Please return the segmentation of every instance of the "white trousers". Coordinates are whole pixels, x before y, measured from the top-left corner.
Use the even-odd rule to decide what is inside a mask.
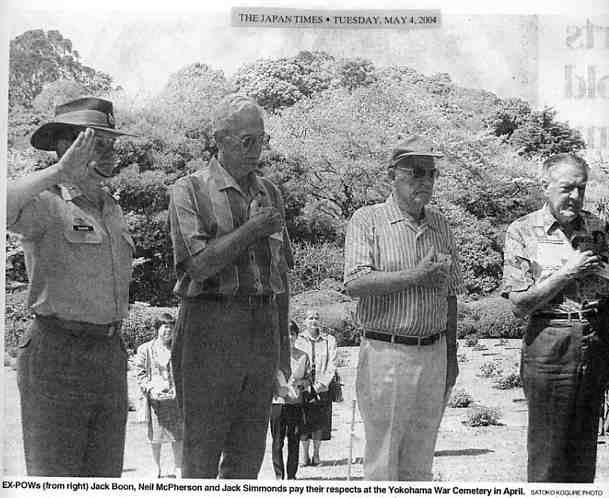
[[[408,481],[431,481],[433,457],[439,427],[446,404],[445,394],[446,376],[446,340],[444,335],[434,345],[418,346],[403,345],[362,338],[360,350],[356,383],[356,391],[360,412],[363,420],[366,440],[364,463],[364,479],[369,480]]]

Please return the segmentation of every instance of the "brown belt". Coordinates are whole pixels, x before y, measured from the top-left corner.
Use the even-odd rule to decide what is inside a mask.
[[[61,319],[56,317],[40,315],[36,315],[36,320],[40,321],[44,326],[50,329],[59,331],[74,332],[78,335],[80,334],[102,338],[109,338],[121,331],[122,320],[106,324],[97,324],[86,322],[67,320]]]
[[[256,306],[270,304],[276,302],[276,294],[264,295],[233,295],[211,294],[201,294],[195,297],[186,299],[203,300],[209,300],[219,302],[228,303],[235,302],[233,303],[247,304],[251,306]]]
[[[364,337],[371,339],[398,344],[409,345],[431,345],[438,341],[444,334],[443,332],[421,337],[417,336],[404,336],[381,333],[369,331],[364,331]]]

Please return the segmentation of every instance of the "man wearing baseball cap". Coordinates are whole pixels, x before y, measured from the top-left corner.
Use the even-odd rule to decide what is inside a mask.
[[[57,152],[57,164],[9,183],[7,191],[7,229],[21,235],[29,281],[28,304],[36,318],[21,340],[18,361],[18,382],[21,400],[21,414],[27,471],[29,475],[94,477],[120,477],[122,470],[127,404],[126,374],[127,352],[120,334],[121,320],[127,315],[129,286],[134,245],[120,208],[113,198],[102,188],[102,181],[111,176],[114,168],[114,139],[125,133],[115,129],[112,102],[89,96],[57,106],[55,120],[38,128],[31,138],[32,145],[38,149]]]
[[[442,156],[435,145],[423,137],[413,136],[401,143],[392,153],[388,172],[393,192],[385,202],[361,208],[355,212],[346,229],[344,286],[350,294],[359,298],[356,315],[362,334],[356,384],[357,399],[364,424],[366,443],[364,462],[364,475],[366,480],[431,480],[433,455],[438,431],[446,402],[458,374],[456,354],[456,296],[463,288],[455,244],[446,220],[436,209],[428,207],[438,173],[435,159]]]

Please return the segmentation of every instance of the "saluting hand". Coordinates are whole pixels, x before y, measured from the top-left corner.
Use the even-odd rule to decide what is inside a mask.
[[[60,183],[66,183],[78,185],[88,176],[90,168],[96,166],[91,160],[93,155],[95,142],[95,133],[93,129],[87,128],[84,132],[80,132],[77,138],[71,145],[61,158],[58,163]]]
[[[419,262],[415,268],[417,285],[429,288],[439,288],[445,286],[448,278],[448,269],[447,265],[436,261],[436,252],[434,248],[432,248],[423,259]]]

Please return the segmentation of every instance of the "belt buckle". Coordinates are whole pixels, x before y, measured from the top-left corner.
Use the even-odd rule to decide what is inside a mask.
[[[255,299],[254,301],[255,296],[251,295],[248,295],[248,304],[251,308],[255,303]]]
[[[396,337],[395,333],[392,333],[391,336],[391,341],[390,339],[391,344],[395,344],[395,337]]]

